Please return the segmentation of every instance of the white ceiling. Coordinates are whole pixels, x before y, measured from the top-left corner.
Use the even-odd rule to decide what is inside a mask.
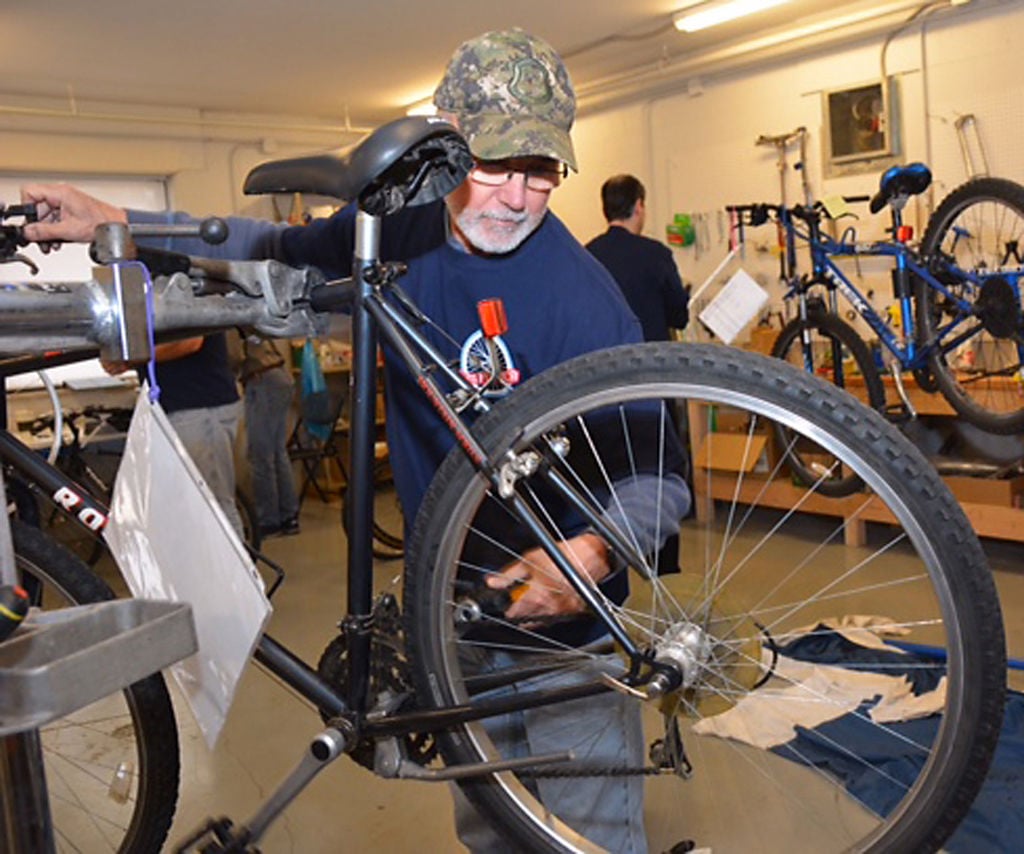
[[[222,111],[313,117],[367,127],[400,115],[409,104],[429,95],[455,45],[488,29],[520,26],[549,40],[564,56],[580,93],[600,80],[632,70],[650,71],[804,19],[814,19],[851,4],[851,0],[801,0],[696,34],[681,34],[671,28],[671,13],[686,0],[517,0],[513,2],[438,0],[124,0],[35,0],[0,4],[0,108],[6,96],[48,96],[76,103],[89,100]]]

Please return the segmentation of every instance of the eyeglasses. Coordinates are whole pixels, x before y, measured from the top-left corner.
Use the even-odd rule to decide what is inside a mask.
[[[502,160],[500,161],[478,161],[468,175],[471,180],[480,185],[495,187],[501,186],[511,181],[514,175],[521,174],[525,176],[525,187],[536,192],[549,193],[569,174],[567,164],[550,161],[526,161]]]

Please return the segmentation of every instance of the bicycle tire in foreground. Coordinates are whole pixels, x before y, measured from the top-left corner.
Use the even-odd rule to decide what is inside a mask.
[[[162,677],[157,673],[43,728],[40,732],[55,843],[58,852],[149,854],[159,851],[168,833],[177,801],[180,768],[177,731],[171,700]],[[37,529],[12,518],[12,533],[19,576],[33,598],[33,606],[48,610],[100,602],[115,598],[109,587],[81,561]]]
[[[543,464],[516,485],[562,540],[581,530],[540,477],[549,465],[599,505],[635,550],[653,552],[647,541],[664,505],[656,485],[679,463],[674,429],[688,409],[692,431],[711,405],[742,413],[743,430],[728,441],[765,456],[714,470],[726,440],[711,436],[711,468],[694,467],[697,491],[724,496],[713,513],[680,523],[679,574],[653,575],[646,566],[628,568],[629,598],[599,594],[639,649],[679,666],[684,684],[655,700],[611,689],[565,704],[560,731],[549,706],[460,726],[438,738],[447,765],[537,755],[536,765],[463,780],[463,793],[522,851],[628,850],[622,813],[643,814],[647,851],[668,851],[688,841],[716,852],[936,850],[966,813],[983,782],[1000,729],[1005,685],[1005,650],[998,600],[984,555],[964,515],[926,460],[890,424],[829,385],[775,360],[716,346],[638,345],[582,357],[533,379],[477,423],[488,458],[534,450]],[[629,682],[619,649],[572,624],[507,620],[502,613],[466,607],[482,580],[531,546],[531,539],[457,450],[442,466],[416,521],[405,582],[406,628],[419,701],[430,708],[595,681],[598,672]],[[809,437],[864,481],[871,493],[836,499],[796,487],[781,472],[786,451],[764,443],[777,421],[796,437]],[[914,678],[913,703],[931,703],[935,712],[915,721],[877,698],[882,686],[897,689],[904,673]],[[847,524],[877,516],[883,507],[891,522],[870,528],[869,546],[844,545]],[[880,629],[843,629],[855,644],[830,627],[856,615]],[[650,499],[643,513],[626,510],[639,488]],[[839,517],[808,515],[837,505]],[[780,495],[793,498],[789,507],[773,507]],[[524,726],[527,739],[506,736]]]

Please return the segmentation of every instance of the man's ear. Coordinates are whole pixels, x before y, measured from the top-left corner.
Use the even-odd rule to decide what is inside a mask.
[[[457,117],[455,114],[445,111],[438,110],[437,116],[453,125],[457,129],[461,128]]]

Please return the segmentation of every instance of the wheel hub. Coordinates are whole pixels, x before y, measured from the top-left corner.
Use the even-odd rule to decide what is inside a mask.
[[[685,572],[656,577],[651,583],[632,577],[630,595],[624,605],[631,617],[627,630],[638,648],[652,650],[655,661],[676,668],[682,681],[660,696],[658,703],[663,713],[703,717],[725,711],[762,678],[761,653],[763,634],[750,617],[748,608],[731,594],[718,591],[711,595],[707,593],[703,578],[695,573]]]
[[[697,625],[688,621],[684,621],[671,629],[667,635],[655,648],[655,660],[675,666],[679,670],[682,680],[680,688],[684,690],[693,687],[698,681],[710,658],[714,643],[707,633]]]

